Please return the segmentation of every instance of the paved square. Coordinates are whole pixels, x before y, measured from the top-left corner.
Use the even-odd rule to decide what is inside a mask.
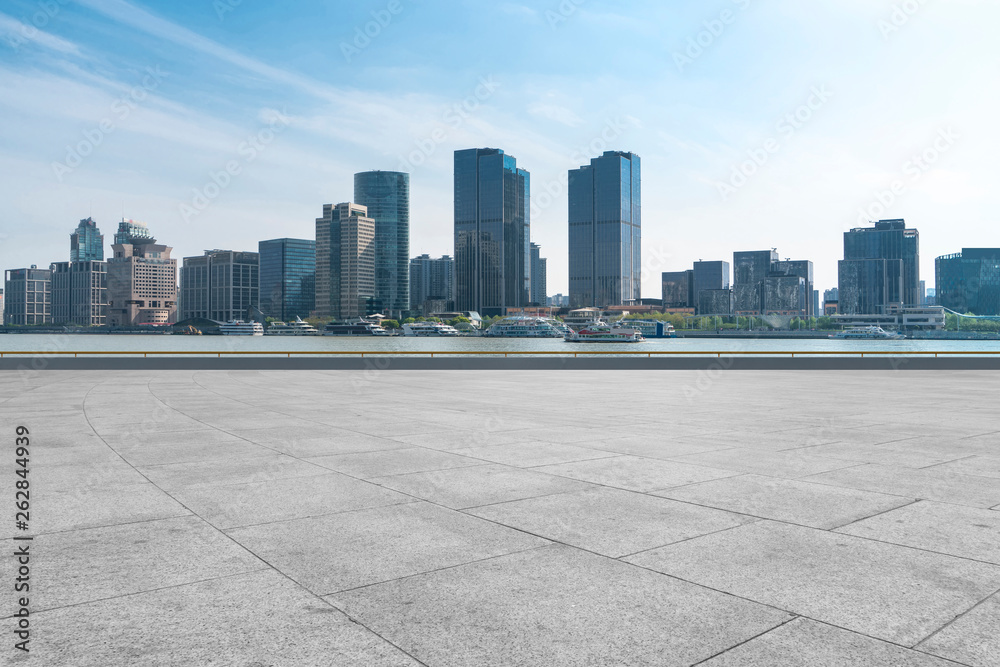
[[[32,664],[115,667],[210,664],[255,667],[341,666],[512,667],[704,665],[708,667],[886,665],[993,667],[1000,663],[1000,421],[992,398],[1000,392],[1000,372],[730,371],[709,375],[694,371],[174,371],[53,371],[0,374],[0,423],[31,429]],[[0,603],[0,622],[9,638],[15,602],[10,592]],[[0,580],[14,581],[16,560],[0,558]],[[14,498],[13,475],[0,474],[0,498]],[[0,665],[26,662],[4,645]],[[0,530],[9,548],[15,525]]]

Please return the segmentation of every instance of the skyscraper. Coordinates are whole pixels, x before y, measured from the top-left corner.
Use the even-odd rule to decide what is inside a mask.
[[[52,274],[51,292],[52,296],[52,322],[56,324],[75,324],[81,326],[102,326],[106,324],[107,310],[107,263],[102,261],[74,261],[54,263],[50,267]]]
[[[306,318],[315,308],[316,266],[316,241],[310,240],[283,238],[259,242],[260,270],[260,308],[266,317],[273,317],[282,321],[292,321],[297,317]]]
[[[867,314],[881,314],[905,306],[920,307],[919,281],[919,232],[915,229],[906,229],[904,219],[878,221],[872,228],[856,228],[844,233],[844,260],[840,261],[838,269],[839,313],[850,315]]]
[[[446,255],[436,260],[425,254],[410,260],[410,298],[409,309],[415,311],[421,311],[426,301],[442,301],[446,303],[445,310],[451,310],[454,306],[454,261],[451,257]]]
[[[639,155],[608,150],[602,156],[592,159],[591,164],[569,171],[569,265],[570,303],[572,308],[601,307],[639,301],[641,290],[641,164]]]
[[[349,319],[366,315],[375,293],[375,221],[368,216],[366,207],[351,203],[325,204],[323,217],[316,219],[316,312],[320,318]]]
[[[177,311],[177,261],[170,258],[172,248],[161,244],[157,244],[145,224],[132,221],[122,221],[112,247],[113,255],[108,261],[107,274],[108,303],[107,324],[114,326],[129,326],[141,324],[151,324],[162,325],[176,323]]]
[[[763,311],[762,298],[762,284],[770,272],[772,264],[778,261],[779,257],[776,249],[767,251],[746,251],[734,252],[733,272],[734,276],[734,290],[735,310],[737,314],[759,315]]]
[[[80,221],[79,225],[71,235],[71,249],[70,262],[104,261],[103,236],[91,217]]]
[[[534,243],[530,243],[530,250],[531,255],[530,288],[531,292],[529,302],[541,306],[546,306],[547,302],[547,259],[540,256],[540,246]]]
[[[455,309],[461,311],[476,311],[485,316],[503,315],[507,307],[524,307],[529,301],[530,255],[530,173],[517,167],[516,160],[499,149],[486,148],[454,151],[454,218],[456,286]]]
[[[38,268],[34,264],[30,267],[5,271],[4,308],[4,325],[30,325],[51,323],[51,287],[52,271]]]
[[[375,221],[375,308],[398,317],[408,307],[409,295],[409,174],[401,172],[381,171],[368,171],[354,174],[354,202],[367,208],[368,217]]]
[[[692,272],[693,280],[693,304],[700,314],[703,310],[701,306],[701,292],[708,291],[730,290],[730,266],[728,261],[699,261],[694,263]],[[719,297],[712,295],[709,300],[711,310],[704,310],[705,313],[714,314],[721,314],[727,312],[719,309]]]
[[[207,319],[219,322],[260,318],[256,311],[259,307],[259,254],[254,252],[235,252],[228,250],[205,251],[204,255],[184,258],[180,273],[181,306],[179,321],[195,318]]]

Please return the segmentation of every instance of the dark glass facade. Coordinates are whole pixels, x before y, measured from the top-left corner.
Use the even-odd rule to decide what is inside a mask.
[[[673,272],[663,272],[661,277],[662,287],[662,307],[669,309],[680,308],[694,308],[695,306],[693,270]]]
[[[959,313],[971,313],[982,316],[1000,316],[1000,248],[966,248],[960,253],[936,258],[935,263],[937,304]]]
[[[775,249],[765,251],[748,251],[734,252],[733,270],[734,274],[734,290],[735,310],[737,314],[760,314],[763,310],[763,283],[771,272],[772,265],[780,259]]]
[[[296,317],[307,318],[315,308],[316,264],[316,242],[312,240],[284,238],[259,242],[260,268],[260,308],[264,315],[283,321],[294,321]]]
[[[711,290],[730,290],[730,264],[725,261],[698,261],[693,264],[693,285],[694,303],[697,307],[701,314],[701,292]],[[717,297],[713,296],[711,302],[713,310],[704,312],[711,314],[721,314],[728,311],[717,312],[718,302]]]
[[[485,316],[504,315],[507,307],[526,307],[530,296],[530,174],[525,170],[517,168],[516,159],[498,148],[457,150],[454,155],[454,223],[455,245],[455,308],[459,311],[476,311]]]
[[[641,159],[633,153],[608,151],[587,165],[569,171],[569,277],[571,308],[600,307],[638,302],[641,297]]]
[[[542,306],[547,305],[547,259],[540,256],[540,246],[534,243],[530,243],[531,260],[530,265],[531,269],[530,274],[530,303]]]
[[[104,237],[91,217],[86,219],[81,220],[77,228],[71,235],[71,245],[70,262],[104,261]]]
[[[401,172],[370,171],[354,174],[354,202],[367,208],[368,217],[375,220],[375,306],[378,310],[398,316],[403,311],[408,309],[409,293],[409,235],[410,217],[409,174]]]
[[[919,235],[916,229],[906,229],[904,219],[878,221],[873,228],[856,228],[844,233],[844,259],[839,264],[839,309],[842,314],[882,314],[891,309],[902,306],[918,308],[921,304],[919,269]]]

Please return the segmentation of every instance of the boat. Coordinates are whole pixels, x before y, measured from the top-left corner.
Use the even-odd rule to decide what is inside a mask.
[[[626,321],[629,326],[640,331],[645,338],[676,338],[677,334],[675,328],[671,323],[657,320],[638,320],[632,319]]]
[[[246,322],[242,320],[231,320],[219,326],[221,335],[247,336],[260,336],[264,335],[264,329],[262,324],[253,320]]]
[[[498,320],[489,326],[483,335],[487,337],[520,338],[563,338],[570,333],[571,329],[561,322],[551,318],[527,316],[509,316]]]
[[[564,337],[567,342],[618,343],[636,343],[646,341],[640,330],[618,326],[596,325],[582,328],[577,331],[572,331]]]
[[[446,336],[450,337],[459,336],[460,332],[455,328],[449,325],[440,322],[428,321],[423,322],[415,322],[402,325],[403,335],[414,337],[437,337]]]
[[[829,339],[904,339],[906,335],[896,332],[888,332],[878,326],[869,326],[865,327],[857,327],[848,329],[829,335]]]
[[[327,324],[324,329],[323,335],[328,336],[386,336],[390,335],[386,329],[375,323],[367,321],[362,319],[354,322],[345,322],[341,323],[333,322]]]
[[[597,308],[579,308],[571,311],[561,319],[570,328],[574,330],[578,330],[585,327],[603,325],[607,323],[602,319],[602,311]]]
[[[268,335],[293,336],[314,336],[320,333],[316,328],[304,321],[300,317],[296,317],[296,321],[288,323],[280,321],[271,322],[264,334]]]

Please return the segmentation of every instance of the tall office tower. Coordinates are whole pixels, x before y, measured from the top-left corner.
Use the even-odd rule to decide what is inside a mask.
[[[409,224],[410,213],[409,186],[409,173],[384,171],[369,171],[354,174],[354,202],[367,208],[368,217],[375,221],[375,297],[374,308],[397,317],[408,308],[409,294]]]
[[[815,316],[817,310],[814,306],[813,302],[814,280],[814,267],[813,262],[806,260],[789,260],[791,259],[776,262],[772,264],[771,273],[787,276],[796,276],[803,279],[806,293],[806,306],[804,310],[803,317],[811,317]]]
[[[307,318],[315,308],[316,264],[316,242],[311,240],[283,238],[259,241],[260,275],[260,308],[266,317],[272,317],[282,321],[294,321],[295,317]]]
[[[735,310],[737,314],[759,315],[763,311],[762,298],[762,284],[770,272],[773,263],[778,261],[779,257],[776,250],[768,251],[751,251],[735,252],[733,265],[734,275],[734,290]]]
[[[52,276],[51,290],[52,294],[52,322],[58,324],[75,324],[81,326],[103,326],[107,320],[107,263],[102,261],[74,261],[51,264]]]
[[[0,290],[0,325],[4,325],[5,321],[4,319],[5,309],[4,290]]]
[[[701,314],[701,292],[709,290],[715,291],[722,290],[730,290],[730,264],[725,261],[698,261],[693,264],[693,304]],[[714,296],[710,302],[713,309],[710,314],[721,314],[726,311],[718,311],[718,299]]]
[[[415,311],[422,311],[426,301],[446,302],[445,310],[452,310],[454,306],[454,260],[449,256],[445,255],[437,260],[425,254],[410,260],[410,292],[409,309]]]
[[[530,173],[517,167],[516,160],[498,148],[455,150],[454,169],[455,309],[459,311],[474,311],[486,316],[505,315],[507,307],[523,307],[529,302],[530,260]]]
[[[39,269],[33,264],[32,267],[5,271],[4,308],[4,325],[30,325],[51,323],[51,286],[52,270]]]
[[[663,272],[661,277],[662,287],[662,307],[666,309],[675,309],[692,308],[696,306],[694,294],[694,270]]]
[[[935,261],[936,288],[927,291],[927,302],[936,297],[936,304],[960,313],[971,313],[982,316],[993,316],[1000,315],[1000,248],[966,248],[960,253],[938,257]]]
[[[530,245],[530,303],[545,307],[547,303],[547,259],[540,256],[540,246],[532,242]]]
[[[131,221],[122,221],[112,247],[112,256],[107,263],[107,291],[108,297],[107,324],[114,326],[128,326],[144,324],[164,325],[176,322],[177,312],[177,260],[169,258],[173,248],[157,243],[144,224]]]
[[[841,314],[881,314],[906,306],[919,306],[919,235],[917,229],[906,229],[904,219],[878,221],[872,228],[856,228],[844,233],[844,260],[840,261],[838,269],[839,309]]]
[[[96,224],[90,217],[81,221],[76,229],[71,235],[71,245],[70,262],[104,261],[104,238]]]
[[[819,317],[822,313],[820,305],[819,294],[819,290],[814,289],[812,299],[812,317]]]
[[[368,314],[369,304],[374,300],[375,282],[375,251],[374,247],[375,221],[367,216],[367,208],[350,202],[324,205],[324,216],[316,219],[316,306],[317,316],[327,319],[351,319]]]
[[[124,245],[128,244],[135,245],[141,245],[147,241],[155,243],[155,240],[145,223],[127,219],[123,219],[119,224],[119,226],[114,237],[114,243]]]
[[[592,160],[590,164],[569,171],[569,287],[571,308],[600,307],[638,302],[641,292],[641,164],[640,157],[632,153],[609,151]]]
[[[197,318],[223,322],[234,320],[259,319],[259,255],[255,252],[235,252],[228,250],[205,250],[204,255],[184,258],[180,272],[181,306],[179,320]]]
[[[837,302],[839,299],[839,292],[838,288],[830,288],[832,289],[825,290],[823,294],[823,302]]]

